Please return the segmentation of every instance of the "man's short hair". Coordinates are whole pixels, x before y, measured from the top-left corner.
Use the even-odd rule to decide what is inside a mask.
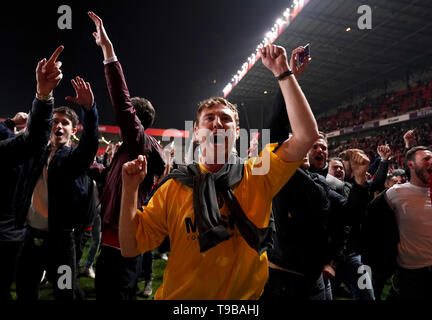
[[[406,173],[404,169],[395,169],[391,172],[391,176],[406,176]]]
[[[79,122],[79,119],[77,114],[74,110],[70,108],[65,106],[60,106],[62,107],[58,107],[53,110],[53,114],[61,114],[66,116],[72,123],[72,127],[75,128]]]
[[[236,124],[237,127],[239,127],[239,118],[237,105],[230,103],[229,101],[224,98],[220,97],[212,97],[210,98],[200,102],[198,106],[198,109],[196,113],[196,123],[198,126],[200,114],[203,110],[220,104],[225,106],[229,108],[229,109],[233,111]]]
[[[131,97],[131,102],[135,110],[136,114],[141,122],[144,128],[150,128],[154,122],[155,118],[155,110],[150,101],[144,98],[140,97],[133,97],[132,99]]]
[[[407,163],[409,161],[415,161],[415,156],[416,152],[422,150],[424,151],[429,150],[427,147],[423,146],[415,146],[408,150],[405,156],[405,163]]]
[[[339,157],[332,157],[328,159],[327,162],[330,163],[332,161],[338,161],[342,163],[343,163],[343,160]]]
[[[323,132],[322,131],[318,131],[318,133],[319,139],[323,139],[326,143],[328,143],[327,139],[327,135]]]

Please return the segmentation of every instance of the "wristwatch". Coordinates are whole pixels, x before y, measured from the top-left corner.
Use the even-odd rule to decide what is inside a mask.
[[[52,98],[53,100],[53,96],[52,92],[47,95],[42,95],[37,92],[36,93],[36,98],[41,101],[47,102],[51,100]]]

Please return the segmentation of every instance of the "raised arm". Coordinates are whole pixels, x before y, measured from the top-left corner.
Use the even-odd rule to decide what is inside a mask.
[[[285,102],[280,88],[279,88],[274,100],[273,105],[270,112],[270,116],[266,122],[265,127],[270,129],[270,142],[277,142],[284,141],[288,138],[290,125],[288,119]],[[292,50],[290,61],[290,68],[297,80],[303,74],[306,69],[310,59],[305,59],[304,63],[299,66],[297,62],[298,58],[298,54],[304,51],[304,47],[300,46]]]
[[[115,55],[113,47],[104,27],[102,19],[92,12],[88,12],[89,17],[91,18],[95,25],[96,30],[93,34],[97,45],[101,47],[104,57],[104,68],[107,85],[111,102],[114,109],[117,121],[122,133],[123,140],[129,152],[134,153],[139,152],[138,136],[144,133],[145,129],[136,115],[135,109],[131,102],[130,95],[123,72],[122,68]]]
[[[294,75],[289,75],[290,69],[288,63],[285,49],[279,46],[273,45],[268,45],[265,47],[261,48],[262,62],[269,70],[273,72],[274,76],[279,78],[279,83],[284,99],[288,116],[292,131],[292,137],[285,141],[276,152],[281,159],[287,162],[292,161],[301,161],[307,153],[313,143],[318,137],[318,128],[315,119],[308,103]],[[284,75],[287,75],[283,77],[279,76]]]
[[[147,173],[147,161],[144,156],[140,155],[137,159],[123,164],[122,171],[122,192],[119,225],[119,238],[122,257],[134,257],[140,254],[135,236],[138,228],[138,223],[136,214],[138,203],[138,190],[139,186],[144,179]]]
[[[75,97],[69,96],[65,97],[66,100],[73,102],[81,106],[84,111],[84,115],[82,123],[83,127],[83,131],[77,148],[73,150],[72,154],[67,163],[70,169],[67,173],[77,176],[83,174],[91,165],[97,152],[99,142],[98,139],[98,116],[93,94],[90,83],[83,80],[83,78],[77,76],[76,78],[71,80],[72,85],[75,91],[76,95]]]
[[[45,58],[39,61],[35,70],[36,78],[36,97],[33,101],[32,108],[28,116],[27,123],[27,128],[24,134],[18,136],[12,139],[0,141],[0,163],[8,165],[10,164],[15,165],[22,163],[39,151],[47,144],[49,137],[51,126],[52,113],[54,102],[52,95],[53,90],[57,87],[63,76],[60,68],[62,64],[60,61],[56,61],[58,57],[65,47],[59,46],[52,55],[49,61]]]
[[[377,152],[380,156],[381,160],[372,180],[370,183],[372,193],[376,191],[380,190],[384,188],[385,181],[388,173],[389,161],[392,155],[392,151],[390,147],[387,145],[381,145],[377,147]]]

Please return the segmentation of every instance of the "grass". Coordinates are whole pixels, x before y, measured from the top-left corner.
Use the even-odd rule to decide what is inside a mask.
[[[137,296],[137,300],[152,300],[156,291],[162,283],[163,275],[164,270],[166,266],[166,261],[161,259],[159,254],[156,249],[153,254],[154,254],[153,271],[153,278],[152,285],[153,291],[151,296],[147,298]],[[79,275],[78,279],[81,286],[85,294],[87,300],[95,300],[96,298],[94,282],[95,280],[84,275]],[[40,293],[39,300],[53,300],[52,287],[52,283],[47,282],[40,287]],[[11,294],[14,300],[16,300],[16,296],[15,283],[12,283]],[[138,285],[139,291],[137,292],[142,292],[145,285],[145,282],[139,282]],[[83,256],[85,257],[87,253],[89,241],[84,250]],[[95,267],[95,273],[97,273],[97,269]]]

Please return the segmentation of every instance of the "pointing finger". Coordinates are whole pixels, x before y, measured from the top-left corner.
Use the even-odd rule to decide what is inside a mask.
[[[55,63],[56,60],[62,51],[63,51],[64,47],[63,45],[60,45],[55,51],[47,62],[47,64],[51,64]]]

